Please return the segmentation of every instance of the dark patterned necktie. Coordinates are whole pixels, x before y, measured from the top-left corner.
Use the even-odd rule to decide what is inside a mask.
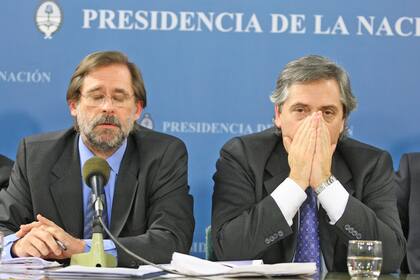
[[[297,247],[295,257],[295,262],[314,262],[316,263],[318,274],[321,270],[320,263],[320,247],[318,226],[319,222],[318,220],[317,201],[316,196],[314,192],[311,187],[308,187],[306,191],[308,196],[300,208],[300,219],[299,230],[297,240]]]
[[[88,207],[86,214],[84,226],[84,239],[91,239],[92,237],[92,232],[94,213],[95,213],[94,208],[94,201],[93,201],[91,193],[89,193],[89,202],[87,207]],[[101,195],[102,200],[104,203],[104,208],[102,214],[102,221],[103,219],[105,225],[108,226],[108,223],[107,206],[105,193]],[[106,237],[104,232],[104,238]]]

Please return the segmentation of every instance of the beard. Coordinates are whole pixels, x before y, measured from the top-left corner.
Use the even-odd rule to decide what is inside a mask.
[[[78,117],[76,119],[76,125],[79,129],[80,132],[85,138],[93,149],[104,152],[107,152],[115,150],[119,148],[127,137],[133,128],[134,122],[131,117],[128,117],[126,125],[122,125],[119,119],[113,115],[109,115],[103,114],[95,116],[94,118],[89,120],[85,115],[85,114],[79,111]],[[99,126],[105,124],[115,126],[112,128],[103,128]]]

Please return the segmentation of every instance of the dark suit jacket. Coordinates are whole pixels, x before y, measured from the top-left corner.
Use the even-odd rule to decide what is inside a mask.
[[[4,188],[7,188],[10,175],[13,165],[13,161],[8,158],[4,156],[0,155],[0,190]]]
[[[400,161],[399,171],[397,173],[397,182],[399,186],[397,190],[398,207],[400,215],[403,232],[407,239],[407,255],[402,265],[402,271],[418,274],[420,273],[420,153],[412,153],[408,154],[404,154]]]
[[[217,163],[217,170],[214,176],[215,185],[213,197],[212,222],[212,236],[215,252],[218,259],[263,259],[265,263],[291,262],[294,256],[297,240],[297,214],[294,218],[292,227],[289,226],[274,200],[269,194],[288,177],[290,171],[286,152],[281,139],[275,129],[271,128],[262,132],[232,139],[222,148],[220,157]],[[319,225],[321,249],[328,271],[347,271],[346,259],[348,241],[352,239],[379,240],[383,241],[383,272],[396,271],[399,267],[405,251],[405,243],[397,211],[391,158],[387,153],[351,139],[340,141],[334,154],[332,172],[346,189],[350,195],[343,215],[335,225],[330,225],[328,216],[323,208],[319,208]]]
[[[136,127],[136,131],[129,134],[127,148],[123,157],[116,183],[111,218],[110,230],[122,244],[134,252],[150,261],[158,263],[169,263],[174,251],[188,253],[191,245],[194,226],[192,197],[188,194],[187,175],[187,154],[185,146],[179,139],[141,127]],[[82,183],[77,134],[73,129],[25,138],[21,143],[18,152],[16,164],[11,176],[10,184],[7,190],[0,193],[0,230],[10,234],[17,231],[20,225],[32,222],[39,213],[52,220],[66,231],[79,239],[83,237],[83,227]],[[119,266],[137,267],[140,263],[117,247]]]

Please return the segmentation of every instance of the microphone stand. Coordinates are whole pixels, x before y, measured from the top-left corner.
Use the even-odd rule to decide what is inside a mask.
[[[103,238],[103,229],[99,219],[100,215],[99,216],[95,214],[93,219],[92,238],[92,242],[90,251],[86,253],[81,253],[72,255],[70,265],[78,265],[92,267],[117,267],[117,261],[115,257],[111,254],[105,253],[104,249]],[[100,198],[98,196],[95,202],[96,204]]]

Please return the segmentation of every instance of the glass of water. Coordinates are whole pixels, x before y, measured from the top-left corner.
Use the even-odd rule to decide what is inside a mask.
[[[347,263],[349,275],[352,277],[366,277],[375,278],[379,277],[381,270],[383,257],[382,252],[382,241],[360,240],[349,240],[348,250]]]

